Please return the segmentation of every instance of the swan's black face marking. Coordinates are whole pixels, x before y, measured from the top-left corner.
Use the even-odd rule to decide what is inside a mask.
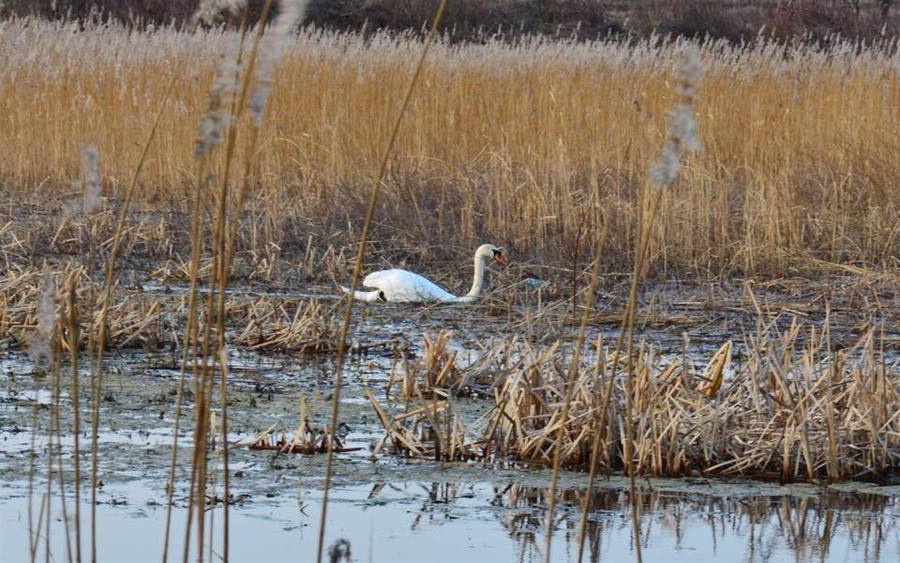
[[[502,248],[497,248],[495,247],[492,251],[494,261],[499,264],[504,265],[508,264],[507,259],[503,256],[502,252]]]
[[[378,295],[378,300],[382,302],[387,302],[387,300],[385,295],[383,291],[379,290]]]

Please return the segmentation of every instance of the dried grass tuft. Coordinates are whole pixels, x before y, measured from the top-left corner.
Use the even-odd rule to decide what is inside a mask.
[[[567,417],[562,418],[568,357],[558,342],[539,351],[521,344],[493,392],[493,406],[485,418],[467,423],[452,413],[450,398],[414,399],[405,412],[391,419],[369,392],[368,396],[394,450],[408,456],[489,461],[505,461],[551,466],[556,437],[562,438],[560,466],[585,470],[590,462],[593,442],[599,435],[598,464],[607,471],[626,469],[623,451],[631,451],[636,474],[656,476],[735,475],[795,481],[854,479],[880,480],[899,470],[900,459],[900,387],[894,376],[900,365],[885,358],[876,327],[866,327],[855,343],[839,350],[829,348],[829,326],[822,330],[794,322],[781,332],[766,324],[739,346],[747,361],[736,367],[731,360],[734,344],[728,340],[703,363],[678,357],[662,359],[645,344],[635,351],[633,366],[633,444],[625,449],[627,374],[620,375],[609,385],[612,363],[604,351],[578,367]],[[617,372],[622,373],[626,358],[622,358]]]

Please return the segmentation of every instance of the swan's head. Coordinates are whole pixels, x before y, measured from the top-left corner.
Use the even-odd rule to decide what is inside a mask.
[[[503,254],[503,249],[491,244],[483,244],[476,250],[476,258],[481,259],[492,259],[497,263],[503,265],[508,264],[508,261]]]

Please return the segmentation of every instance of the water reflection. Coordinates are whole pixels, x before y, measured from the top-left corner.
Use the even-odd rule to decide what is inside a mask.
[[[718,481],[708,489],[681,481],[670,481],[665,487],[639,492],[642,553],[646,562],[696,562],[712,560],[754,562],[900,561],[899,502],[893,497],[804,488],[800,496],[777,495],[778,487],[732,485]],[[546,489],[516,483],[503,485],[458,480],[451,482],[383,482],[373,485],[335,486],[328,509],[327,544],[346,538],[357,561],[408,561],[541,563],[545,556]],[[296,487],[287,487],[284,495],[253,494],[230,509],[232,561],[309,561],[316,549],[321,490],[312,485],[297,504]],[[158,485],[139,480],[125,483],[109,483],[101,489],[97,511],[100,561],[159,561],[165,513]],[[599,562],[635,561],[627,492],[602,488],[595,493],[585,541],[584,561]],[[28,561],[27,495],[24,482],[0,485],[0,561]],[[551,560],[557,563],[577,561],[581,493],[575,489],[559,492]],[[46,529],[52,536],[41,542],[40,559],[47,547],[52,559],[61,560],[66,552],[65,535],[55,499],[52,520]],[[173,514],[173,530],[184,530],[186,511],[180,502]],[[216,505],[213,545],[221,544],[221,507]],[[172,551],[181,554],[181,533],[172,538]],[[43,505],[40,494],[35,506]]]
[[[898,522],[900,511],[897,498],[872,494],[848,493],[823,489],[817,494],[802,496],[716,496],[682,492],[648,490],[638,491],[642,549],[646,560],[692,560],[718,557],[749,562],[854,560],[870,562],[899,560]],[[435,524],[460,512],[454,508],[465,499],[468,511],[472,506],[467,500],[487,494],[498,522],[515,545],[517,562],[542,562],[546,521],[546,489],[512,484],[480,490],[481,486],[450,483],[433,483],[429,486],[419,485],[425,494],[420,508],[410,524],[410,530],[420,529],[424,522]],[[617,561],[624,550],[634,553],[628,494],[619,490],[598,490],[594,495],[586,531],[584,561]],[[558,493],[553,560],[577,560],[581,491],[568,490]],[[377,499],[384,487],[411,492],[395,485],[376,484],[368,498]]]

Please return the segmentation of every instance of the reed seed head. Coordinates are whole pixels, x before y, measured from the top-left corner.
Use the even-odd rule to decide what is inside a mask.
[[[683,51],[675,69],[675,74],[677,81],[675,91],[678,95],[686,97],[693,97],[695,93],[703,74],[703,70],[699,52],[695,46],[690,46]]]
[[[674,106],[668,113],[668,132],[671,138],[677,140],[678,146],[682,149],[689,152],[697,152],[700,148],[697,126],[692,106],[683,102]]]
[[[651,166],[649,172],[652,183],[657,187],[662,188],[670,186],[674,182],[677,177],[680,166],[680,158],[674,140],[668,139],[665,143],[662,150],[657,158]]]
[[[198,125],[198,137],[196,145],[195,153],[198,157],[206,154],[215,146],[219,145],[224,139],[226,129],[230,121],[231,116],[227,111],[219,109],[211,109],[204,114]]]
[[[285,45],[296,27],[304,18],[310,0],[282,0],[278,17],[276,18],[271,34],[266,36],[261,46],[260,57],[255,80],[250,96],[247,109],[254,120],[257,126],[261,125],[265,107],[272,84],[272,74],[275,67],[282,56]]]
[[[654,186],[662,188],[672,185],[677,177],[681,165],[682,155],[687,152],[693,153],[699,151],[701,147],[693,106],[693,99],[702,74],[702,67],[698,50],[694,47],[688,47],[682,53],[675,70],[677,82],[674,90],[683,99],[667,112],[667,136],[660,154],[650,167],[649,171],[650,179]]]
[[[82,148],[81,153],[83,184],[83,189],[82,212],[86,214],[92,213],[100,208],[102,202],[101,191],[101,183],[100,160],[99,152],[96,147],[88,145]]]
[[[246,0],[202,0],[192,18],[195,23],[204,23],[210,25],[214,23],[224,15],[236,15],[241,13],[246,4]]]
[[[56,321],[56,282],[49,269],[45,269],[42,275],[42,282],[36,314],[37,320],[37,327],[28,344],[29,353],[36,363],[50,360]]]
[[[234,38],[229,43],[229,48],[219,61],[214,78],[210,87],[208,108],[199,121],[195,149],[195,156],[202,156],[207,154],[224,140],[226,131],[231,121],[232,116],[225,108],[234,95],[236,88],[237,79],[240,73],[240,67],[236,61],[236,54],[237,46]]]

